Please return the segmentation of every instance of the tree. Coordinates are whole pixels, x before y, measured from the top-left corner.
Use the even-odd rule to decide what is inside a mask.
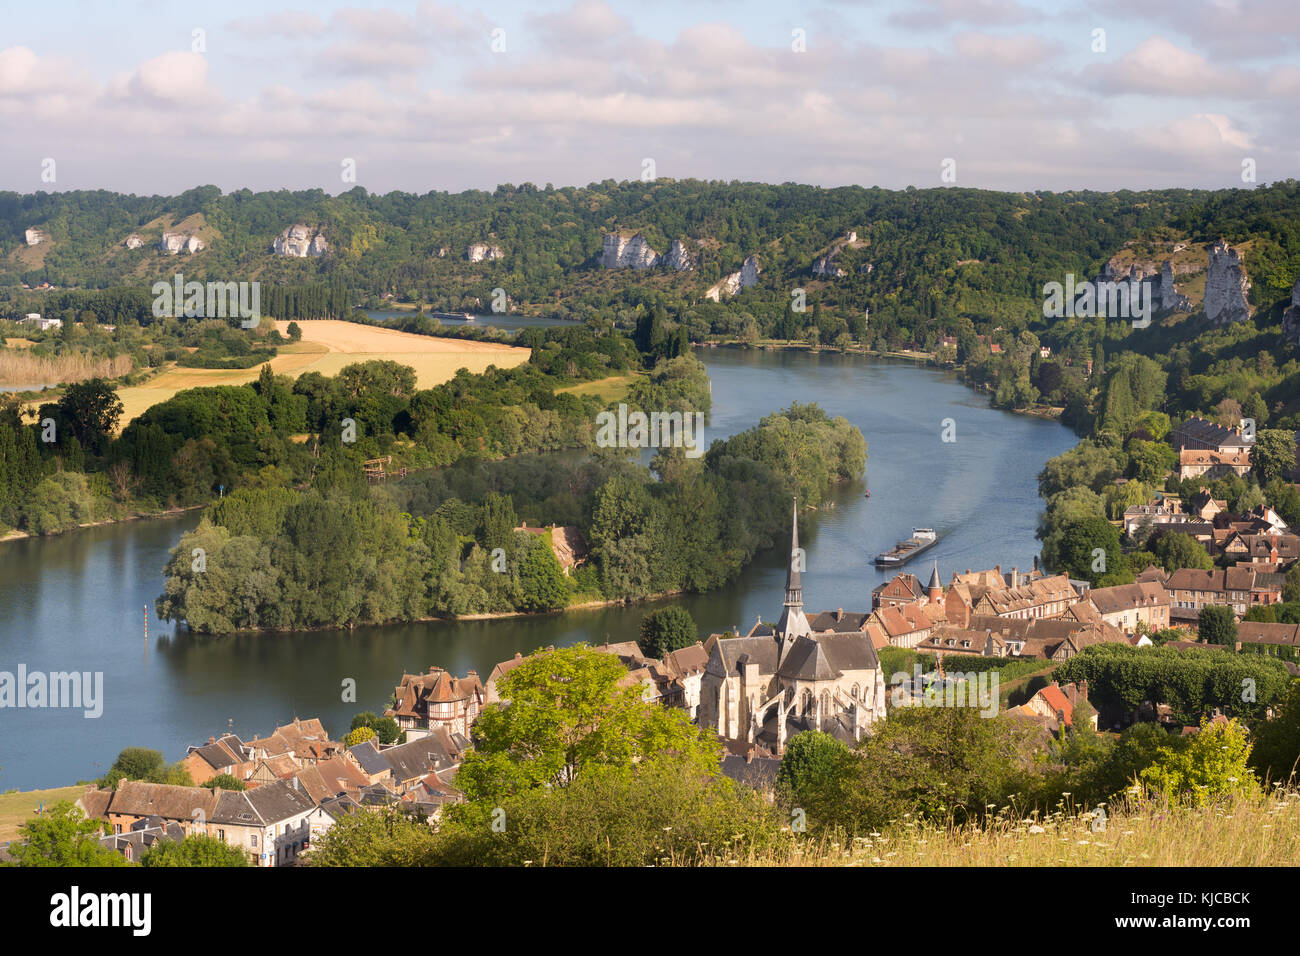
[[[1287,572],[1284,580],[1283,591],[1283,601],[1289,603],[1300,602],[1300,563],[1292,566]]]
[[[101,787],[111,788],[124,779],[193,787],[193,780],[182,761],[169,765],[165,763],[162,753],[156,750],[138,747],[127,747],[122,750],[112,766],[99,782]]]
[[[1164,569],[1170,573],[1184,568],[1209,570],[1214,567],[1212,559],[1204,547],[1194,538],[1187,534],[1179,532],[1169,532],[1159,536],[1154,548],[1154,552]]]
[[[8,851],[18,866],[33,867],[75,866],[82,867],[124,866],[127,862],[121,855],[99,844],[100,822],[86,818],[85,814],[70,801],[61,801],[19,826],[20,839],[9,846]]]
[[[68,385],[58,405],[62,419],[68,425],[84,447],[97,455],[102,454],[124,410],[123,404],[112,385],[104,379],[95,378]]]
[[[1201,609],[1198,618],[1198,636],[1206,643],[1234,647],[1237,639],[1237,623],[1235,614],[1230,607],[1222,605],[1209,605]]]
[[[849,747],[836,738],[818,731],[802,731],[789,738],[778,772],[777,784],[796,804],[809,793],[809,788],[819,786],[838,772],[840,763],[849,752]]]
[[[302,330],[296,321],[291,321],[287,328],[288,337],[291,342],[297,342],[301,340],[302,334]]]
[[[1063,527],[1059,548],[1060,571],[1067,574],[1072,578],[1089,580],[1095,586],[1108,577],[1127,570],[1127,565],[1121,552],[1119,530],[1103,517],[1090,517],[1067,522]]]
[[[643,616],[640,625],[640,635],[638,643],[644,655],[654,658],[662,658],[669,652],[691,646],[698,641],[698,628],[690,613],[680,607],[672,606],[653,611]]]
[[[350,731],[343,740],[345,747],[350,748],[365,742],[376,738],[377,734],[375,730],[368,726],[360,726]]]
[[[568,600],[568,581],[547,539],[529,534],[527,547],[519,561],[518,573],[520,592],[518,605],[521,610],[533,612],[554,610],[564,607]]]
[[[1267,429],[1257,431],[1255,444],[1250,448],[1252,469],[1261,486],[1275,479],[1289,476],[1296,466],[1296,443],[1294,433],[1286,429]]]
[[[1234,719],[1224,722],[1213,722],[1203,718],[1199,730],[1183,749],[1161,748],[1154,763],[1139,774],[1140,780],[1167,798],[1199,807],[1224,798],[1236,796],[1250,797],[1259,793],[1259,784],[1248,764],[1252,748],[1245,728]]]
[[[714,771],[719,757],[718,744],[690,723],[684,711],[645,702],[642,685],[622,686],[627,670],[617,657],[581,645],[531,654],[499,682],[503,704],[491,704],[481,713],[473,729],[474,749],[467,755],[457,775],[457,785],[470,800],[492,801],[539,786],[564,786],[583,768],[590,765],[631,766],[636,760],[669,750],[677,753],[685,767]]]
[[[1251,757],[1251,764],[1266,782],[1291,783],[1300,767],[1300,682],[1293,682],[1284,701],[1273,718],[1257,725],[1254,729],[1254,747]]]
[[[211,789],[219,788],[223,790],[232,791],[242,791],[246,790],[246,785],[242,780],[228,773],[222,773],[214,776],[203,783],[202,786]]]
[[[247,852],[237,847],[232,846],[217,837],[201,834],[190,834],[180,841],[166,840],[156,843],[139,858],[141,865],[147,867],[244,867],[250,865]]]

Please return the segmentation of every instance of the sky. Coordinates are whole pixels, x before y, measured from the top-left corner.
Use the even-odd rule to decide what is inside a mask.
[[[407,191],[490,189],[501,183],[572,184],[656,177],[920,188],[953,184],[1002,190],[1239,187],[1296,177],[1300,164],[1300,9],[1298,0],[1043,0],[818,0],[769,3],[762,0],[578,0],[571,2],[280,3],[276,0],[102,2],[53,0],[8,8],[0,25],[0,191],[105,189],[142,194],[174,193],[206,183],[223,188]]]

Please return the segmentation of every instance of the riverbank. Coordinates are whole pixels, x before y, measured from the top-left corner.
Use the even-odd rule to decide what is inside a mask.
[[[80,523],[74,527],[54,534],[37,536],[22,530],[14,529],[0,535],[0,543],[30,539],[34,537],[49,538],[57,538],[84,529],[120,524],[131,521],[157,519],[174,517],[205,508],[207,504],[199,504],[190,506],[169,508],[155,511],[136,512],[120,517]]]

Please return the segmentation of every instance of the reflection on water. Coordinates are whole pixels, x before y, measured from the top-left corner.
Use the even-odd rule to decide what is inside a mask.
[[[0,544],[0,670],[103,671],[106,698],[101,719],[84,719],[79,710],[0,710],[0,789],[61,785],[101,774],[124,745],[160,748],[171,761],[184,755],[184,747],[233,727],[238,734],[264,733],[294,716],[320,716],[337,736],[358,709],[383,709],[403,673],[438,664],[459,673],[475,668],[485,678],[493,663],[549,645],[634,639],[646,605],[565,612],[548,616],[456,623],[436,622],[287,635],[195,636],[158,621],[151,612],[168,550],[199,518],[189,515],[87,529],[68,536]],[[908,569],[925,574],[935,559],[945,580],[956,570],[1002,564],[1029,567],[1038,548],[1033,535],[1040,507],[1034,479],[1043,462],[1074,444],[1074,437],[1061,425],[990,410],[984,400],[939,371],[837,355],[711,349],[699,353],[709,366],[714,402],[705,441],[739,431],[794,400],[817,403],[861,427],[870,445],[866,482],[838,488],[821,511],[800,522],[807,558],[804,597],[809,609],[868,609],[871,588],[885,578],[871,560],[916,526],[935,527],[942,540]],[[760,614],[771,620],[779,613],[783,578],[782,547],[776,547],[724,591],[680,598],[704,632],[748,628]],[[955,420],[956,442],[944,443],[940,438],[944,418]],[[356,681],[357,703],[342,701],[343,681]]]

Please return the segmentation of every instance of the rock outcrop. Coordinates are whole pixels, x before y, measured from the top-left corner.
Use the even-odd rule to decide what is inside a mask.
[[[1284,312],[1282,318],[1282,330],[1285,338],[1289,343],[1300,344],[1300,279],[1297,279],[1292,291],[1291,304]]]
[[[651,248],[643,235],[638,233],[630,237],[625,237],[618,233],[605,234],[602,250],[601,267],[611,269],[622,268],[645,269],[651,268],[660,262],[661,256]]]
[[[124,246],[129,249],[137,249],[142,248],[144,244],[142,239],[135,233],[127,236],[123,242]]]
[[[812,268],[812,274],[823,277],[842,277],[847,274],[843,269],[835,265],[833,256],[829,255],[820,257],[814,261]]]
[[[1242,266],[1239,253],[1230,247],[1222,240],[1217,240],[1209,249],[1209,267],[1206,280],[1203,308],[1208,319],[1219,324],[1240,322],[1249,318],[1251,313],[1248,297],[1250,282]]]
[[[48,239],[48,236],[40,230],[35,228],[28,228],[25,232],[25,241],[28,246],[35,246]]]
[[[183,251],[193,254],[198,252],[205,248],[205,243],[196,236],[182,233],[164,232],[159,242],[159,249],[166,254],[173,255]]]
[[[503,253],[500,247],[479,242],[468,246],[466,256],[470,262],[492,261],[503,258]]]
[[[272,253],[294,257],[319,257],[325,254],[330,247],[320,230],[314,231],[304,224],[294,224],[283,231],[272,243]]]
[[[716,302],[723,296],[731,296],[744,289],[755,285],[761,272],[761,266],[756,256],[751,255],[743,262],[741,270],[725,277],[718,283],[705,292],[706,297]]]
[[[668,267],[678,271],[692,271],[696,265],[694,261],[681,239],[672,241],[669,251],[666,255],[665,262]]]
[[[1173,266],[1170,260],[1165,260],[1161,268],[1158,288],[1160,307],[1161,311],[1191,311],[1191,301],[1177,290]]]

